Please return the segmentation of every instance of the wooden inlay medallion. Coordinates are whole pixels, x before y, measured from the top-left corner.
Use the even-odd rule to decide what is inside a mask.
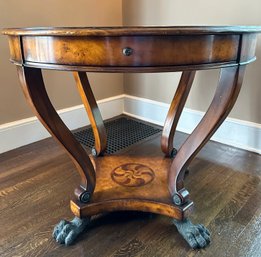
[[[155,176],[154,171],[149,167],[145,165],[137,163],[125,163],[115,168],[111,173],[111,177],[113,181],[122,186],[131,187],[140,187],[150,183],[154,180]]]

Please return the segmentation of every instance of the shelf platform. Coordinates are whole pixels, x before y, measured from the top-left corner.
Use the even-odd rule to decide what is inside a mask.
[[[77,200],[71,200],[71,209],[74,214],[79,217],[83,217],[90,216],[105,212],[118,211],[139,211],[150,212],[167,216],[180,220],[184,219],[191,213],[193,205],[191,201],[181,207],[175,206],[172,201],[171,196],[168,190],[168,171],[172,160],[169,158],[165,158],[162,154],[157,156],[148,156],[148,157],[128,155],[111,155],[94,158],[93,161],[96,167],[96,187],[91,200],[87,205]]]

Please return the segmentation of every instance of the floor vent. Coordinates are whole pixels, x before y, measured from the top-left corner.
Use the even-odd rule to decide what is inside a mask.
[[[162,131],[162,130],[153,126],[139,122],[135,120],[124,117],[120,117],[120,118],[106,122],[105,121],[105,125],[107,132],[108,140],[106,153],[111,154],[123,149],[144,139],[149,137]],[[94,146],[94,138],[93,133],[91,128],[86,128],[88,129],[79,130],[73,134],[79,142],[86,147],[91,148]]]

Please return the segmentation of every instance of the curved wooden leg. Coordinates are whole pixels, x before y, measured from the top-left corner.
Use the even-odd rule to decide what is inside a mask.
[[[95,171],[91,161],[89,157],[78,141],[74,137],[73,135],[63,122],[57,113],[52,104],[47,94],[44,83],[41,71],[40,69],[24,67],[18,67],[18,72],[19,78],[22,88],[27,100],[33,109],[35,113],[39,119],[45,127],[52,135],[65,149],[73,161],[76,166],[81,178],[81,182],[79,188],[76,188],[75,193],[78,198],[81,202],[88,202],[90,199],[95,187],[96,180]]]
[[[173,142],[174,136],[178,122],[185,104],[191,88],[195,75],[196,71],[184,71],[182,74],[179,84],[172,101],[167,115],[163,129],[161,140],[161,148],[163,152],[167,156],[172,158],[175,153],[174,154]]]
[[[189,195],[183,184],[185,170],[194,157],[207,142],[222,123],[231,110],[237,98],[242,84],[245,66],[239,66],[235,67],[230,67],[221,69],[219,84],[215,93],[215,95],[206,113],[201,121],[181,147],[172,163],[169,174],[169,189],[174,201],[175,205],[181,205],[187,201]]]
[[[93,155],[98,156],[102,154],[106,149],[107,139],[106,134],[106,130],[104,125],[103,120],[98,107],[94,96],[86,73],[84,72],[74,72],[74,77],[76,81],[77,87],[86,110],[92,127],[95,139],[95,147],[92,151]]]

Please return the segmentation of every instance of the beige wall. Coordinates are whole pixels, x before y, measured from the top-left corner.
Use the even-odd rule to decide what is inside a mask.
[[[51,0],[40,1],[30,0],[19,1],[15,0],[0,1],[0,29],[6,27],[37,26],[105,26],[126,25],[204,25],[246,24],[261,24],[261,0],[251,0],[251,2],[243,0],[217,1],[200,0],[196,1],[158,0],[79,0],[71,1],[59,0],[55,1]],[[97,99],[105,98],[123,93],[123,83],[125,93],[169,103],[174,93],[180,74],[176,73],[167,73],[163,74],[131,74],[122,76],[121,74],[90,74],[90,80]],[[19,86],[15,66],[9,62],[9,52],[7,38],[1,35],[0,37],[0,124],[25,118],[33,115],[26,103]],[[248,66],[243,87],[238,100],[230,116],[240,119],[261,123],[261,74],[260,70],[261,64],[261,36],[257,46],[257,61]],[[57,109],[73,106],[81,103],[75,88],[73,79],[71,74],[62,72],[46,71],[44,74],[49,94]],[[218,76],[218,71],[199,72],[186,106],[193,109],[204,111],[211,100]]]
[[[111,26],[122,25],[122,0],[75,0],[71,1],[59,0],[46,0],[42,1],[34,0],[0,0],[0,29],[7,27],[47,26]],[[0,35],[0,124],[17,120],[32,116],[33,114],[27,105],[21,91],[16,74],[16,67],[9,62],[9,53],[7,37]],[[46,71],[44,75],[46,79],[47,89],[51,98],[56,108],[59,109],[80,104],[81,102],[75,88],[72,74],[62,72]],[[90,80],[97,99],[105,98],[123,93],[123,78],[121,74],[90,74]]]
[[[126,25],[261,25],[261,0],[255,0],[247,1],[243,0],[225,0],[213,1],[201,0],[193,1],[171,0],[123,0],[123,24]],[[256,53],[258,60],[254,63],[248,66],[242,89],[238,100],[230,115],[232,117],[257,123],[261,123],[261,38],[260,35]],[[180,75],[179,73],[168,73],[166,74],[130,74],[124,76],[124,87],[125,93],[150,99],[170,103]],[[186,106],[196,110],[205,111],[213,96],[218,76],[218,70],[198,72],[194,85]]]

